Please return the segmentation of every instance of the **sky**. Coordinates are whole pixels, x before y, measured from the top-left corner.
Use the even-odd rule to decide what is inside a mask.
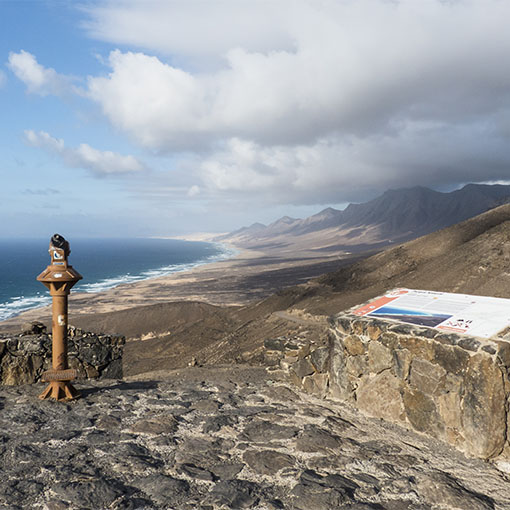
[[[82,237],[180,236],[195,232],[227,232],[255,222],[269,223],[284,215],[303,218],[330,206],[342,208],[348,203],[370,200],[388,189],[421,185],[448,192],[470,182],[510,182],[510,2],[499,0],[119,0],[88,1],[38,0],[0,0],[0,237],[47,237],[55,232]]]

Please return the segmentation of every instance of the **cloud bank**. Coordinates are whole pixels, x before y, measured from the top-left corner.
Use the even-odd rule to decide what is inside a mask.
[[[197,38],[202,28],[199,13],[205,4],[195,1],[151,2],[151,9],[132,1],[112,2],[91,11],[89,29],[96,37],[143,48],[145,52],[111,52],[109,59],[110,72],[105,76],[88,78],[89,94],[112,124],[129,135],[136,143],[151,150],[167,153],[184,149],[199,153],[198,170],[205,186],[222,192],[272,194],[273,198],[298,203],[342,201],[384,188],[418,184],[446,186],[471,180],[484,181],[510,177],[510,76],[505,65],[510,49],[510,32],[506,27],[510,4],[496,0],[385,2],[380,0],[264,2],[222,1],[206,9],[215,22]],[[223,61],[214,70],[172,65],[172,60],[150,55],[149,51],[190,58],[204,58],[213,53]]]
[[[32,130],[26,130],[24,133],[26,143],[31,146],[40,148],[59,157],[65,165],[69,167],[86,169],[92,173],[95,177],[101,177],[138,172],[142,171],[144,167],[136,158],[131,155],[125,156],[109,151],[100,151],[84,143],[75,148],[65,147],[64,140],[55,138],[43,131],[36,132]]]
[[[251,197],[261,203],[319,204],[363,200],[385,189],[422,184],[437,188],[452,187],[468,182],[505,181],[510,179],[510,76],[506,64],[510,50],[510,3],[497,0],[424,0],[419,2],[374,0],[223,0],[211,3],[198,0],[109,0],[83,8],[87,18],[84,26],[90,36],[126,48],[110,51],[104,75],[89,76],[82,95],[92,101],[118,132],[126,134],[134,144],[154,155],[171,156],[181,169],[189,169],[188,197]],[[27,141],[61,156],[68,165],[87,168],[97,175],[138,171],[143,167],[134,157],[96,150],[85,144],[73,149],[44,132],[27,132]],[[26,84],[28,91],[39,94],[59,94],[70,81],[52,69],[41,66],[33,55],[24,51],[10,54],[8,67]]]

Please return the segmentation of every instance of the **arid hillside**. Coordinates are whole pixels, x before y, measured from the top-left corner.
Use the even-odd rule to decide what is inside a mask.
[[[181,367],[191,363],[207,364],[241,362],[261,363],[264,340],[281,337],[291,340],[312,337],[320,341],[326,334],[326,317],[376,296],[391,288],[402,287],[505,297],[510,297],[510,205],[504,205],[464,222],[390,249],[300,285],[289,288],[257,303],[242,307],[221,307],[192,302],[179,302],[141,307],[111,313],[77,316],[72,323],[88,329],[124,334],[131,340],[126,347],[126,373],[135,373]]]
[[[402,287],[500,297],[510,297],[510,205],[507,204],[458,224],[390,249],[321,277],[272,299],[275,307],[280,299],[288,306],[297,306],[313,313],[331,314],[367,300],[391,288]]]

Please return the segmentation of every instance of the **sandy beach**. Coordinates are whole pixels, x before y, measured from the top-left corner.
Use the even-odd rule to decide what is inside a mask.
[[[348,261],[338,253],[330,254],[326,257],[305,257],[297,255],[293,258],[230,246],[238,251],[237,255],[229,259],[202,265],[187,271],[178,272],[170,275],[117,286],[106,291],[95,293],[71,293],[69,300],[70,322],[77,315],[96,313],[105,313],[159,303],[182,301],[199,301],[211,304],[225,306],[245,305],[264,298],[283,288],[302,283],[312,278],[333,270]],[[0,331],[15,330],[28,321],[41,320],[47,323],[51,316],[50,306],[30,310],[0,323]]]

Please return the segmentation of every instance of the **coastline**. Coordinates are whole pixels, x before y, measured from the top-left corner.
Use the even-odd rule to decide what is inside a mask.
[[[187,261],[179,253],[180,245],[177,245],[177,257],[174,262],[168,262],[157,253],[151,265],[140,263],[141,258],[145,258],[145,253],[136,253],[131,264],[126,265],[126,260],[120,260],[121,269],[116,265],[107,264],[103,270],[98,270],[94,267],[92,272],[89,276],[90,263],[84,269],[79,260],[78,265],[85,278],[74,287],[72,294],[90,295],[107,291],[124,284],[130,284],[161,277],[166,277],[177,273],[190,271],[200,266],[234,258],[240,251],[230,244],[214,241],[212,234],[207,241],[200,239],[189,240],[184,238],[177,239],[172,237],[158,238],[153,239],[202,244],[207,245],[216,252],[210,255],[206,252],[199,253],[195,260]],[[49,293],[38,284],[33,276],[28,286],[26,279],[22,281],[21,290],[14,289],[15,294],[8,294],[2,293],[2,300],[0,304],[0,323],[28,312],[50,306],[52,301]],[[40,267],[31,267],[26,273],[38,274]],[[164,255],[172,257],[172,251]],[[149,250],[149,262],[152,255]],[[7,277],[11,275],[1,275]]]
[[[72,292],[69,298],[69,312],[71,325],[73,317],[86,314],[105,313],[161,303],[185,301],[198,301],[219,306],[243,306],[267,297],[280,289],[304,282],[310,278],[334,269],[344,257],[333,254],[311,258],[297,255],[291,258],[244,248],[228,242],[220,243],[238,252],[233,256],[227,259],[200,264],[188,270],[180,271],[166,275],[122,284],[107,290],[92,293]],[[51,305],[34,308],[0,322],[0,331],[15,331],[23,324],[37,319],[51,325]],[[185,240],[199,240],[194,236],[186,236]]]

